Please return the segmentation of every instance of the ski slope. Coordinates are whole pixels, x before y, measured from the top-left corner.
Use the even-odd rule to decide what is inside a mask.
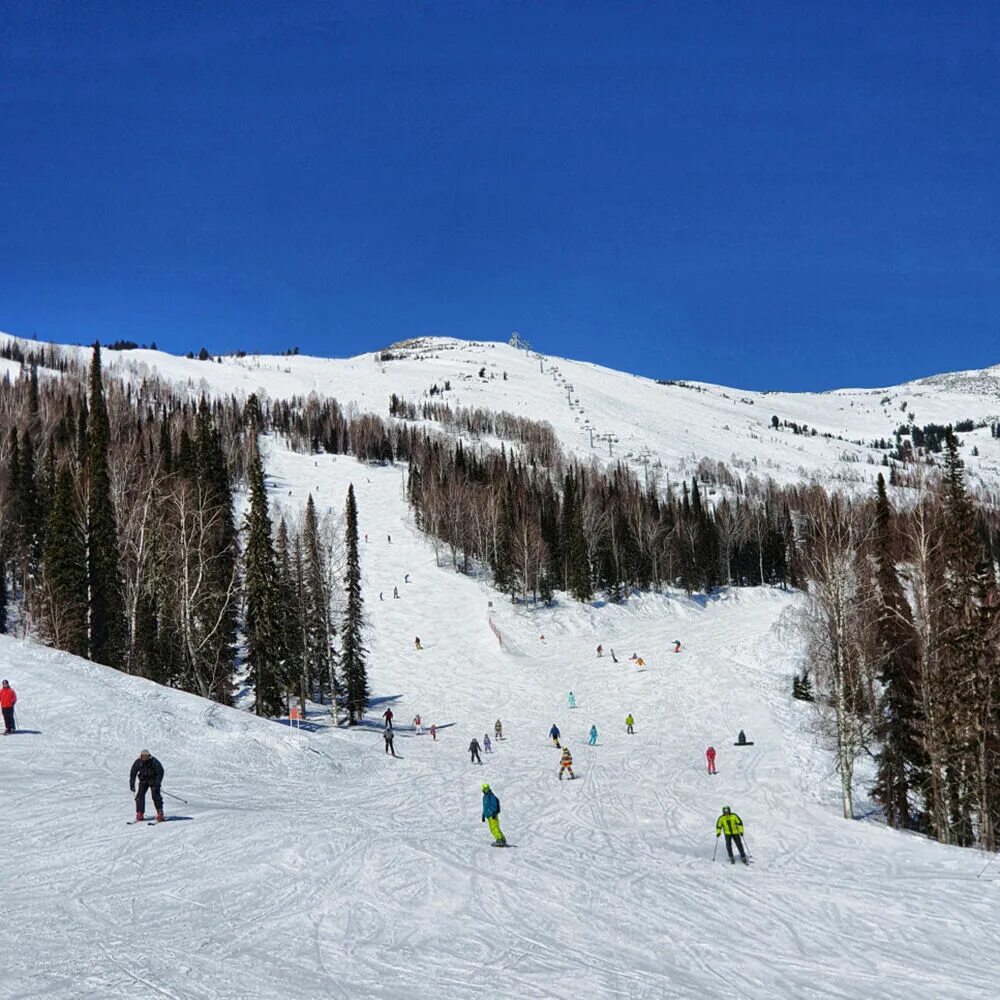
[[[174,1000],[319,1000],[323,998],[714,998],[973,998],[986,996],[995,971],[998,888],[977,852],[951,849],[865,821],[840,820],[831,755],[815,747],[809,707],[789,699],[790,677],[801,653],[787,618],[799,598],[776,591],[746,591],[712,600],[648,594],[620,606],[565,606],[525,613],[473,580],[436,566],[431,548],[410,525],[396,468],[365,468],[349,459],[295,455],[273,446],[267,463],[273,499],[293,510],[313,491],[320,509],[341,510],[349,481],[357,491],[370,645],[372,706],[367,727],[334,731],[318,713],[301,732],[12,638],[0,636],[0,672],[17,689],[20,734],[0,741],[5,930],[0,995],[11,1000],[158,997]],[[161,827],[130,826],[129,765],[145,746],[165,765],[170,821]],[[742,815],[755,864],[748,869],[712,859],[715,820],[724,803]],[[499,794],[509,850],[494,850],[479,815],[483,779]],[[573,753],[578,780],[557,781],[558,754],[545,735],[555,721]],[[465,749],[499,717],[506,737],[477,767]],[[386,757],[377,720],[387,704],[396,713],[398,760]],[[437,741],[411,732],[408,722],[417,713],[440,728]],[[705,774],[704,749],[718,748],[718,776]],[[731,746],[740,727],[756,745]],[[490,600],[502,647],[487,626]],[[600,731],[596,748],[585,746],[591,723]],[[643,672],[627,660],[633,650],[647,661]],[[598,641],[621,661],[594,656]],[[627,712],[636,717],[636,735],[624,733]]]
[[[347,359],[256,355],[200,361],[149,350],[103,352],[105,372],[135,382],[155,375],[194,395],[219,393],[275,399],[314,394],[334,397],[344,406],[386,417],[392,392],[416,404],[431,398],[449,405],[507,411],[551,423],[565,451],[586,461],[627,462],[640,476],[653,475],[676,482],[695,474],[702,459],[725,463],[734,474],[785,483],[812,481],[849,490],[871,490],[885,453],[868,445],[891,436],[912,417],[916,425],[1000,420],[1000,365],[984,370],[943,374],[889,388],[845,389],[823,393],[755,392],[701,383],[664,383],[585,362],[550,357],[501,343],[427,337],[392,348],[393,360],[382,362],[378,351]],[[961,434],[968,476],[995,492],[1000,481],[1000,441],[991,437],[988,427]],[[772,426],[772,417],[817,430],[815,437]],[[90,349],[64,347],[85,363]],[[430,387],[448,384],[451,390],[429,397]],[[664,378],[683,378],[683,373],[664,372]]]

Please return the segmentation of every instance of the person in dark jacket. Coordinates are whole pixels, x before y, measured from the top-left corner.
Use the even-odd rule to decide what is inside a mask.
[[[500,811],[500,805],[498,797],[491,790],[489,784],[483,783],[482,788],[483,795],[482,822],[488,822],[491,833],[497,846],[506,846],[506,839],[500,828],[498,818]]]
[[[165,821],[161,791],[161,786],[164,775],[163,765],[144,748],[132,766],[129,779],[130,791],[135,792],[136,820],[141,822],[144,818],[146,791],[150,792],[156,811],[156,819],[160,822]],[[138,790],[136,793],[136,782],[138,778]]]
[[[555,747],[560,749],[560,731],[554,722],[549,732],[549,735],[552,740]]]
[[[480,755],[480,746],[477,739],[473,738],[469,745],[470,759],[471,763],[482,763]]]
[[[385,748],[385,752],[392,755],[394,757],[396,756],[394,748],[394,731],[390,728],[385,730],[384,734]]]

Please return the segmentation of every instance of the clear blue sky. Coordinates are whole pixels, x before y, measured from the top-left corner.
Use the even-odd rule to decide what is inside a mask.
[[[755,388],[810,388],[895,382],[915,375],[1000,362],[1000,6],[994,3],[628,2],[443,3],[47,2],[0,2],[0,330],[57,341],[133,339],[176,351],[242,349],[344,355],[423,333],[503,340],[517,328],[539,349],[658,377],[697,378]]]

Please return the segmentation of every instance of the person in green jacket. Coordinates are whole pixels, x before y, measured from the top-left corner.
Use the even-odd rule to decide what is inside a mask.
[[[634,718],[630,712],[626,717],[625,721],[627,728],[627,733],[632,734],[634,733]]]
[[[744,864],[749,864],[744,848],[741,837],[744,831],[743,823],[739,816],[731,811],[729,806],[723,806],[722,813],[717,821],[717,837],[725,834],[726,849],[731,863],[735,864],[732,846],[734,841]]]

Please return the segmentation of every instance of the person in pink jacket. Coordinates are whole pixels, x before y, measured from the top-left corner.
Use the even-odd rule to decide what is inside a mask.
[[[706,751],[706,757],[708,774],[717,774],[715,766],[716,752],[714,746],[709,746]]]

